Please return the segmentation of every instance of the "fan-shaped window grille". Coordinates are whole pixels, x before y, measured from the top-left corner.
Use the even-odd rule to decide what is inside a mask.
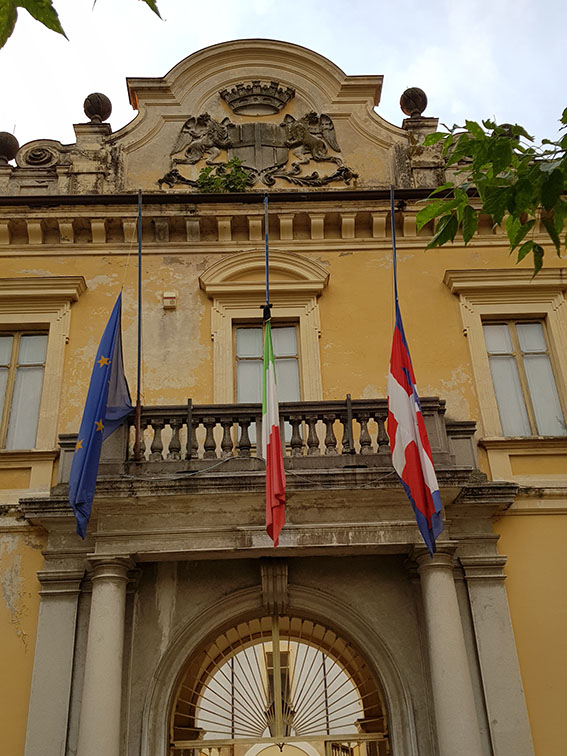
[[[172,745],[214,745],[220,741],[225,743],[270,741],[280,743],[295,741],[333,741],[335,753],[338,740],[356,740],[366,733],[375,733],[380,742],[386,745],[386,726],[381,695],[368,666],[352,646],[327,627],[307,620],[282,616],[253,619],[224,632],[191,660],[183,676],[174,705],[172,720]],[[390,750],[374,749],[374,753],[388,753]],[[349,746],[344,753],[353,753]]]

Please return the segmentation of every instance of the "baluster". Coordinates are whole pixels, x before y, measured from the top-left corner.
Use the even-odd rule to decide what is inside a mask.
[[[231,433],[232,427],[232,420],[222,420],[221,424],[223,428],[223,435],[221,443],[222,454],[222,458],[227,458],[233,456],[233,442]]]
[[[251,455],[251,443],[249,435],[249,427],[252,421],[252,418],[242,418],[239,420],[240,432],[240,436],[238,444],[238,448],[239,456],[249,458]]]
[[[199,455],[199,446],[197,434],[199,423],[198,419],[192,422],[191,445],[191,454],[190,458],[196,459]]]
[[[390,455],[389,438],[385,426],[385,422],[386,418],[379,416],[375,416],[375,420],[378,426],[378,436],[377,440],[378,444],[378,453]]]
[[[205,459],[217,459],[216,448],[216,442],[215,442],[213,430],[216,424],[215,419],[206,419],[203,423],[206,429],[206,435],[204,445],[205,450],[203,455]]]
[[[358,420],[360,427],[360,453],[364,455],[372,454],[371,442],[371,438],[367,426],[369,417],[367,413],[361,413],[358,418]]]
[[[181,419],[177,418],[172,418],[169,423],[172,429],[172,436],[169,445],[167,459],[172,460],[177,460],[181,459],[181,453],[180,455],[181,445],[180,438],[179,436],[182,423]]]
[[[306,418],[308,425],[309,429],[307,442],[308,448],[308,455],[320,455],[319,440],[316,431],[317,416],[309,416]]]
[[[349,423],[348,417],[339,417],[341,423],[343,427],[342,448],[342,454],[347,454],[354,453],[354,448],[352,452],[351,451],[349,440],[349,435],[348,431]]]
[[[148,420],[144,419],[141,419],[140,428],[140,459],[141,461],[145,460],[146,447],[145,438],[145,432],[148,426]]]
[[[150,448],[150,461],[156,461],[163,460],[163,444],[161,436],[165,423],[164,419],[152,419],[150,423],[154,432],[154,436]]]
[[[325,415],[323,418],[326,426],[325,447],[325,455],[337,455],[337,442],[334,431],[334,427],[335,415]]]
[[[290,441],[291,449],[291,457],[299,457],[303,456],[303,441],[299,430],[302,422],[300,417],[293,417],[288,420],[292,427],[292,433]]]

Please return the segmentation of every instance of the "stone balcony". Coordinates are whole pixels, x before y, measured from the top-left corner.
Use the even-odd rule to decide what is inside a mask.
[[[273,555],[273,545],[265,531],[265,465],[255,440],[261,438],[261,406],[257,404],[196,405],[190,401],[185,405],[142,408],[143,442],[138,460],[134,454],[134,415],[104,443],[93,509],[87,540],[77,545],[73,517],[68,501],[67,485],[76,435],[60,436],[59,482],[47,497],[22,500],[24,517],[43,526],[50,536],[46,553],[57,555],[62,548],[100,555],[136,554],[136,560],[240,558]],[[339,401],[280,403],[280,417],[285,434],[286,522],[277,555],[332,553],[336,556],[373,553],[406,554],[422,542],[410,504],[394,470],[386,431],[387,399],[349,399]],[[485,544],[487,551],[495,547],[492,518],[510,506],[517,491],[516,484],[489,481],[477,470],[473,421],[449,421],[445,416],[445,402],[432,396],[420,399],[444,506],[444,542]]]
[[[261,404],[194,405],[189,399],[187,405],[143,407],[141,415],[142,436],[138,458],[134,452],[135,419],[133,414],[125,426],[114,433],[104,444],[99,471],[101,477],[200,473],[207,476],[229,472],[234,475],[258,472],[264,469],[259,442],[261,435]],[[387,399],[351,399],[348,395],[344,401],[279,403],[280,418],[285,436],[284,464],[287,471],[362,471],[379,468],[392,471],[390,447],[386,431]],[[445,401],[427,396],[421,402],[435,465],[441,480],[452,473],[476,468],[473,438],[475,430],[475,422],[450,422],[445,417]],[[76,435],[60,435],[61,458],[59,483],[67,483]]]

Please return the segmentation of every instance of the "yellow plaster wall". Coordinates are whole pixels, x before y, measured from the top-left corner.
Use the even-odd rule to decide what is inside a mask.
[[[37,618],[39,605],[39,583],[35,573],[42,568],[43,560],[42,552],[43,540],[41,534],[10,519],[5,525],[0,518],[0,752],[6,756],[19,756],[23,754],[36,635]]]
[[[386,383],[393,326],[391,250],[387,240],[362,249],[356,239],[330,251],[312,251],[300,253],[325,265],[330,271],[329,283],[319,300],[321,326],[320,353],[324,399],[340,399],[348,392],[355,398],[386,397]],[[211,324],[211,302],[199,287],[198,276],[223,256],[216,252],[174,249],[168,255],[154,248],[144,249],[143,274],[143,404],[181,404],[190,396],[196,403],[213,402],[213,378]],[[468,345],[462,327],[458,300],[442,282],[446,269],[460,267],[504,267],[510,264],[506,249],[493,247],[453,248],[424,252],[417,238],[410,247],[403,239],[399,246],[399,278],[400,300],[420,393],[440,396],[447,401],[447,416],[453,419],[479,419],[479,412]],[[77,430],[99,338],[120,288],[124,284],[123,307],[124,366],[133,394],[135,390],[137,330],[136,251],[100,254],[91,248],[64,254],[47,250],[31,255],[3,255],[3,276],[84,275],[88,289],[72,307],[69,343],[66,348],[59,432],[72,432]],[[177,310],[162,309],[163,291],[178,291]],[[228,243],[224,254],[242,250],[243,245]]]
[[[564,578],[567,574],[567,515],[563,514],[508,514],[496,523],[495,528],[500,537],[499,552],[508,556],[506,584],[536,756],[565,756],[564,720],[567,709],[567,688],[564,683],[567,667],[567,597]]]

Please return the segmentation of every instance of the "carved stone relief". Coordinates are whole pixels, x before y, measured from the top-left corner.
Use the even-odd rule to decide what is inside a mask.
[[[250,84],[238,83],[230,90],[225,88],[218,93],[235,114],[251,116],[257,116],[277,113],[281,111],[288,101],[295,96],[295,90],[288,87],[282,88],[277,80],[267,83],[263,83],[259,80],[253,80]]]
[[[170,154],[171,168],[158,182],[160,189],[164,184],[170,187],[180,184],[198,186],[197,181],[186,176],[179,168],[184,165],[195,165],[203,161],[205,165],[217,166],[222,170],[231,159],[238,158],[249,176],[248,185],[253,186],[259,182],[272,187],[278,179],[300,186],[322,186],[339,180],[347,184],[358,176],[344,164],[343,159],[331,152],[340,152],[332,119],[328,115],[309,112],[297,120],[288,114],[281,123],[251,122],[236,124],[226,118],[220,123],[206,113],[188,119],[183,126],[180,134]],[[335,169],[330,174],[320,175],[318,171],[306,172],[303,168],[313,163],[327,163]],[[216,161],[222,150],[226,150],[228,162]],[[292,159],[289,167],[290,151]]]
[[[55,166],[62,161],[64,149],[60,142],[52,140],[36,140],[23,146],[18,152],[16,158],[16,162],[19,167],[23,167],[46,168]]]

